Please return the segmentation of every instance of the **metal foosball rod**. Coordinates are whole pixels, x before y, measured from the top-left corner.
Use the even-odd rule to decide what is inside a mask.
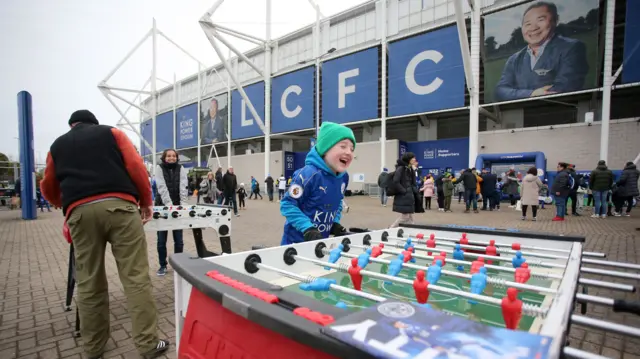
[[[553,259],[567,260],[569,256],[563,255],[558,255],[524,251],[520,251],[523,256]],[[390,236],[386,239],[405,242],[410,239],[411,239],[412,243],[421,244],[426,244],[426,241],[419,239],[407,238],[401,237],[392,237]],[[477,251],[485,251],[487,246],[480,246],[465,244],[460,244],[460,248],[472,250]],[[501,248],[494,244],[497,253],[515,255],[517,251],[516,250],[508,249]],[[437,242],[436,246],[437,245],[445,246],[450,247],[455,247],[458,243],[446,242]],[[430,249],[437,250],[435,247],[429,248]]]
[[[518,245],[520,249],[538,250],[551,252],[570,253],[570,250],[553,248],[544,247],[519,244]],[[584,256],[605,258],[607,254],[599,252],[583,252],[582,255]],[[451,241],[449,242],[459,243],[460,239],[444,237],[439,237],[435,236],[434,239],[438,240]],[[468,239],[468,243],[478,245],[485,246],[489,245],[489,241],[469,240]],[[514,244],[500,243],[496,241],[495,246],[500,247],[508,247],[514,249]],[[466,239],[466,233],[462,233],[462,237]],[[412,239],[416,236],[411,236]]]
[[[617,290],[627,292],[635,292],[636,288],[632,285],[609,282],[602,281],[584,278],[579,278],[579,284],[604,288],[613,290]],[[614,276],[621,275],[621,278],[634,279],[640,279],[630,273],[605,271],[597,269],[592,269],[586,268],[587,270],[583,267],[582,269],[584,273],[608,275]],[[559,280],[564,279],[562,275],[551,273],[545,273],[531,269],[531,273],[532,277],[545,280]],[[511,273],[515,273],[515,268],[485,264],[484,265],[487,269],[491,269]],[[471,262],[447,258],[447,262],[455,264],[472,266]],[[427,256],[416,254],[412,254],[412,256],[419,259],[434,260],[435,256]],[[382,252],[388,254],[397,255],[401,253],[399,252],[392,251],[387,249],[383,249]],[[372,247],[349,244],[349,247],[366,249]]]
[[[554,295],[558,293],[554,289],[520,283],[509,281],[499,278],[487,276],[487,283],[493,284],[502,287],[513,287],[517,289],[525,290],[545,294],[550,294]],[[449,276],[471,280],[472,275],[469,274],[442,269],[441,273]],[[409,263],[402,263],[402,267],[420,270],[428,270],[427,266],[421,266]],[[369,261],[382,264],[391,264],[391,261],[378,258],[369,257]],[[356,258],[359,256],[357,255],[345,252],[342,252],[342,256],[350,258]],[[323,251],[325,254],[329,254],[329,250],[325,248]]]
[[[547,280],[552,279],[559,280],[563,279],[563,276],[559,274],[549,273],[545,273],[537,271],[531,269],[531,276],[537,278]],[[515,268],[494,265],[486,264],[485,262],[484,267],[491,269],[511,273],[515,273]],[[471,266],[472,262],[468,261],[458,260],[451,258],[447,257],[446,262],[454,264]],[[412,254],[412,257],[419,259],[428,260],[430,261],[435,259],[435,256],[422,255],[418,254]],[[393,251],[385,248],[386,249],[382,249],[382,253],[391,254],[396,256],[402,252]],[[365,249],[372,248],[371,246],[364,246],[352,244],[349,244],[349,247]],[[379,242],[386,245],[390,243]]]
[[[610,357],[607,357],[596,354],[591,353],[570,347],[565,347],[563,350],[564,355],[568,358],[579,359],[610,359]]]
[[[504,257],[473,253],[466,252],[464,256],[468,256],[476,258],[483,258],[487,260],[491,260],[503,262],[505,261],[509,261],[511,260]],[[527,262],[532,266],[539,266],[551,268],[557,268],[564,269],[566,265],[556,263],[546,262],[538,260],[531,260]],[[430,252],[444,252],[449,254],[453,254],[453,250],[448,249],[436,248],[423,248],[415,247],[416,250]],[[371,241],[371,243],[390,245],[395,245],[389,242],[375,241]],[[399,248],[403,248],[403,246],[396,242],[395,246]],[[417,254],[415,258],[419,258]]]
[[[640,274],[621,272],[617,271],[605,270],[603,269],[586,267],[582,266],[580,269],[581,273],[601,275],[614,277],[628,279],[636,280],[640,280]]]
[[[576,295],[576,299],[578,302],[598,304],[606,306],[612,307],[614,312],[619,312],[630,313],[640,315],[640,302],[629,302],[624,300],[609,298],[577,293]]]
[[[640,328],[632,327],[620,324],[613,323],[574,314],[575,315],[571,315],[571,320],[572,324],[576,324],[598,329],[604,330],[608,332],[613,332],[618,334],[634,336],[635,337],[640,338]]]
[[[640,270],[640,265],[637,264],[602,260],[587,258],[582,258],[582,263],[620,268],[636,270]],[[567,260],[569,256],[538,253],[536,252],[520,251],[523,256],[532,257]],[[477,246],[465,244],[460,244],[460,248],[481,251],[485,251],[487,246]],[[497,243],[494,243],[497,253],[511,254],[515,255],[517,251],[512,249],[500,248]],[[452,247],[455,247],[457,243],[446,241],[448,242],[437,242],[437,245]],[[409,238],[388,236],[387,239],[406,242]],[[427,241],[422,239],[411,239],[413,243],[422,244],[427,244]],[[585,254],[583,251],[583,257]]]
[[[477,294],[469,293],[440,286],[429,284],[427,290],[442,294],[447,294],[481,302],[501,307],[503,301],[495,298]],[[290,256],[295,260],[306,261],[322,267],[327,267],[346,273],[349,271],[349,266],[344,264],[335,264],[324,261],[318,260],[297,255]],[[400,283],[412,286],[414,282],[407,279],[395,277],[388,275],[364,270],[360,270],[361,275],[386,281]],[[522,313],[531,316],[543,317],[546,315],[547,309],[526,303],[522,303]]]
[[[311,276],[304,276],[272,266],[260,263],[254,263],[259,268],[278,273],[283,276],[299,281],[303,283],[310,283],[316,280],[318,278]],[[360,291],[346,287],[335,284],[330,284],[329,288],[339,292],[351,295],[357,296],[377,302],[382,302],[387,300],[386,298],[372,294]]]

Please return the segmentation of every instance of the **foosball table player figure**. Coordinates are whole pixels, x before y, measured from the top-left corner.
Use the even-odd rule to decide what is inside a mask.
[[[419,358],[486,359],[605,358],[573,347],[567,335],[573,324],[640,338],[640,329],[586,316],[586,305],[610,306],[614,311],[640,314],[640,304],[588,294],[588,288],[604,288],[612,293],[636,291],[634,285],[585,278],[584,273],[638,281],[640,265],[604,260],[605,254],[583,251],[584,237],[562,236],[538,233],[467,228],[464,233],[448,226],[406,225],[400,228],[370,231],[352,228],[346,235],[309,241],[297,243],[202,259],[182,253],[169,258],[175,273],[177,357],[194,359],[239,357],[254,358]],[[616,267],[611,270],[592,266]]]

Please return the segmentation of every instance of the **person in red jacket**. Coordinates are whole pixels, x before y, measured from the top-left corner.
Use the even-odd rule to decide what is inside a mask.
[[[142,160],[129,138],[121,130],[100,124],[94,115],[88,110],[80,110],[73,113],[69,121],[70,130],[55,140],[47,156],[45,173],[41,185],[42,194],[52,205],[62,208],[74,247],[76,268],[77,299],[84,349],[88,357],[94,359],[101,358],[110,335],[108,283],[105,268],[106,243],[110,244],[127,300],[132,323],[134,344],[144,358],[153,358],[164,353],[168,348],[170,342],[157,338],[157,310],[152,296],[147,247],[143,224],[150,220],[152,215],[152,196],[147,172]]]

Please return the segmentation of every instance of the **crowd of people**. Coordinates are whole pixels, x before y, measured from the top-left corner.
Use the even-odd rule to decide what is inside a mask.
[[[392,211],[401,214],[391,226],[396,227],[404,223],[414,224],[414,213],[422,213],[432,209],[432,198],[436,197],[439,212],[452,212],[451,207],[452,198],[458,193],[458,203],[464,201],[466,213],[479,213],[478,202],[483,201],[481,210],[498,211],[503,198],[509,200],[509,208],[519,207],[522,212],[522,220],[526,220],[528,209],[531,208],[532,221],[537,221],[538,209],[544,209],[545,204],[555,203],[556,215],[552,221],[563,221],[568,213],[567,203],[571,200],[571,215],[579,216],[578,209],[582,200],[580,194],[584,192],[588,194],[588,205],[595,200],[592,218],[599,218],[629,216],[634,203],[634,198],[639,195],[638,182],[640,172],[632,162],[627,162],[619,179],[615,182],[613,172],[607,168],[605,161],[599,161],[595,169],[586,175],[578,175],[574,165],[562,162],[557,165],[557,173],[550,188],[546,179],[541,181],[537,167],[530,167],[523,177],[512,168],[501,177],[486,168],[478,172],[476,168],[462,169],[457,177],[447,172],[437,176],[429,174],[421,178],[418,173],[418,162],[414,153],[406,152],[398,159],[394,171],[390,172],[385,168],[378,178],[380,193],[381,205],[386,207],[389,196],[394,196]]]

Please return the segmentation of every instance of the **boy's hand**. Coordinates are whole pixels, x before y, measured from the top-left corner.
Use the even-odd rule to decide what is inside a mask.
[[[322,235],[318,230],[317,228],[313,227],[311,227],[304,232],[303,237],[305,242],[308,241],[312,241],[322,239]]]
[[[346,234],[347,231],[345,227],[338,223],[334,223],[331,228],[330,233],[335,236],[342,236],[342,235]]]

